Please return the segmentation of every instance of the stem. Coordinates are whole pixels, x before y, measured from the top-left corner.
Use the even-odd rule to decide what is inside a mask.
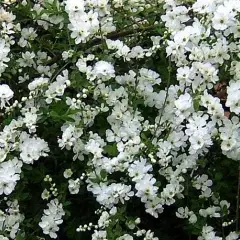
[[[171,77],[171,60],[169,56],[168,76],[167,82],[167,86],[166,95],[164,100],[163,107],[161,109],[160,117],[155,129],[153,135],[153,139],[154,137],[154,136],[157,132],[157,131],[161,124],[161,120],[163,115],[163,111],[164,111],[166,105],[169,92],[170,81]]]
[[[240,215],[239,217],[240,200],[240,163],[239,161],[238,174],[238,183],[237,192],[237,196],[236,211],[236,232],[240,231],[239,230],[239,219]]]
[[[132,102],[134,109],[134,115],[137,109],[137,105],[135,108],[134,105],[134,100],[136,100],[137,94],[137,88],[139,81],[138,76],[137,74],[136,76],[136,80],[134,90],[134,94]],[[136,72],[138,75],[138,71],[139,69],[138,64],[137,64],[136,68]]]
[[[60,70],[58,70],[56,74],[52,77],[50,81],[52,82],[54,79],[55,81],[55,79],[64,69],[69,63],[70,65],[70,62],[67,62],[66,64],[62,66]]]
[[[222,230],[222,236],[224,240],[225,240],[225,233],[223,223],[223,216],[221,216],[221,220]]]
[[[122,37],[128,37],[136,33],[149,32],[147,31],[155,30],[153,29],[157,26],[155,25],[150,25],[150,26],[134,29],[118,32],[119,31],[112,32],[106,35],[105,38],[108,39],[114,40],[118,39]],[[101,44],[103,40],[102,38],[95,38],[85,43],[87,44],[80,45],[83,47],[76,48],[76,51],[80,51],[81,50],[86,52],[88,50],[92,47],[93,47],[97,46]],[[51,64],[57,62],[62,59],[62,56],[60,55],[55,57],[48,62],[48,64]],[[106,43],[104,40],[106,47],[107,47]]]
[[[101,24],[99,24],[99,30],[101,38],[101,40],[102,44],[105,49],[109,49],[108,48],[107,44],[103,36],[102,29],[101,28]]]
[[[109,39],[114,40],[118,39],[122,37],[126,37],[131,35],[135,33],[146,32],[144,31],[152,30],[157,26],[155,25],[151,25],[146,27],[141,28],[133,29],[128,30],[119,32],[118,31],[110,33],[106,35],[106,39]],[[92,48],[90,47],[96,46],[100,44],[101,44],[102,39],[97,39],[95,38],[87,43],[87,49]]]

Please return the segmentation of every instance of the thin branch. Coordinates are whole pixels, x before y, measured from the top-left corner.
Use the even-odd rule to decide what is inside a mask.
[[[150,26],[143,28],[132,29],[124,31],[118,32],[120,31],[117,31],[110,33],[106,35],[106,39],[110,39],[113,40],[118,39],[122,37],[126,37],[131,35],[137,32],[138,33],[147,31],[152,30],[157,26],[155,25],[150,25]],[[85,51],[92,47],[96,46],[102,43],[102,38],[100,38],[98,39],[96,38],[92,40],[85,44],[81,45],[80,46],[78,50],[85,50]],[[56,57],[51,59],[49,62],[49,64],[54,63],[60,60],[61,60],[62,55],[61,57],[60,55]]]
[[[154,136],[157,132],[157,131],[161,124],[161,121],[165,107],[166,105],[169,92],[169,89],[171,77],[171,70],[172,72],[171,65],[171,60],[169,56],[168,76],[167,83],[167,87],[166,94],[163,105],[161,109],[160,117],[155,129],[153,134],[153,138],[152,138],[153,140]]]

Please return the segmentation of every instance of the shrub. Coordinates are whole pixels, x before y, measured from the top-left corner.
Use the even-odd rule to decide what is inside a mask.
[[[0,240],[13,239],[60,239],[125,240],[140,239],[149,240],[166,239],[231,240],[238,239],[240,186],[240,124],[239,120],[240,106],[240,53],[240,0],[203,1],[157,0],[22,0],[3,0],[0,6],[0,98],[1,118],[0,149]]]

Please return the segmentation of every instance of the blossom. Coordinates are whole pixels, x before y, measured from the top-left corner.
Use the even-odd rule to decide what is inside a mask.
[[[0,104],[1,110],[4,106],[5,108],[5,104],[10,102],[7,102],[12,98],[14,94],[13,92],[7,84],[1,84],[0,87],[0,94],[1,106]]]
[[[69,185],[68,186],[69,192],[72,194],[77,194],[79,192],[80,186],[80,180],[78,177],[76,180],[70,179],[68,182]]]
[[[28,89],[31,91],[33,91],[37,89],[43,87],[41,86],[46,86],[48,84],[49,80],[49,78],[39,77],[41,78],[35,78],[33,81],[28,84]]]
[[[192,107],[192,99],[190,95],[191,94],[186,93],[185,94],[180,96],[178,100],[175,101],[175,104],[178,109],[182,111],[186,110]]]
[[[229,86],[227,88],[227,97],[226,106],[229,107],[230,107],[231,112],[238,114],[240,113],[240,99],[239,95],[240,91],[240,84],[237,80],[237,82],[234,81],[230,81]]]
[[[99,230],[94,230],[94,233],[92,235],[92,240],[94,240],[107,239],[107,232],[102,230],[98,231]]]
[[[64,70],[62,73],[62,75],[58,75],[56,79],[56,81],[52,82],[48,87],[47,91],[45,93],[46,99],[46,101],[49,105],[55,98],[55,100],[59,100],[59,96],[60,98],[64,93],[66,88],[70,85],[70,81],[68,77],[68,70]]]
[[[113,77],[115,76],[115,71],[113,65],[108,62],[104,61],[100,61],[98,62],[94,65],[93,72],[94,76],[103,80],[108,80]]]
[[[16,185],[18,180],[20,180],[20,176],[22,164],[23,163],[16,158],[13,159],[5,162],[0,163],[0,195],[4,193],[4,194],[9,195],[14,189]]]
[[[7,66],[6,62],[9,62],[10,61],[10,57],[9,59],[8,55],[10,51],[10,48],[8,44],[7,44],[5,40],[0,38],[0,77],[5,70]],[[1,18],[1,11],[0,13],[0,20]]]
[[[117,240],[133,240],[133,237],[132,236],[128,234],[124,234],[124,235],[116,239]]]
[[[63,211],[62,205],[63,204],[59,203],[58,199],[53,199],[47,204],[48,208],[44,210],[44,214],[41,218],[41,222],[39,222],[39,225],[42,229],[44,234],[48,235],[52,238],[56,239],[57,238],[57,234],[56,233],[59,229],[58,225],[59,225],[63,222],[62,218],[65,214],[64,209]]]
[[[13,200],[11,201],[7,201],[6,203],[6,207],[4,212],[0,210],[0,230],[10,238],[3,238],[3,240],[16,239],[16,235],[17,235],[20,229],[19,228],[20,225],[24,219],[24,215],[20,212],[19,207],[18,201],[17,200]],[[1,238],[2,234],[1,236],[0,234],[0,240]]]
[[[0,240],[8,240],[10,239],[2,235],[0,235]]]
[[[67,179],[71,177],[73,173],[71,169],[66,169],[63,174],[66,179]]]
[[[108,208],[110,208],[112,207],[120,201],[123,203],[126,201],[127,201],[135,194],[131,191],[131,187],[129,184],[129,186],[124,184],[118,183],[113,183],[109,185],[107,185],[103,183],[99,184],[101,185],[97,185],[90,187],[89,185],[88,190],[89,190],[97,197],[96,199],[100,204],[104,205]]]
[[[224,30],[228,27],[233,24],[234,14],[231,10],[230,8],[226,8],[226,7],[222,5],[217,8],[217,9],[212,20],[213,29],[214,27],[217,30]]]
[[[146,159],[142,158],[141,157],[141,161],[134,161],[134,163],[130,165],[129,169],[128,167],[129,176],[132,177],[132,180],[137,182],[142,179],[145,175],[147,173],[152,170],[152,167],[149,163],[148,165]]]
[[[28,164],[32,164],[35,159],[35,161],[37,160],[42,156],[46,157],[48,154],[46,153],[50,151],[47,143],[42,139],[34,137],[33,138],[29,137],[29,135],[23,133],[20,137],[21,141],[20,147],[20,156],[23,162]]]
[[[151,176],[153,175],[147,174],[144,177],[136,183],[135,187],[137,191],[136,196],[140,198],[142,202],[147,202],[148,199],[151,199],[155,197],[158,189],[158,187],[154,186],[156,179]]]
[[[44,201],[45,199],[48,200],[50,196],[50,192],[46,189],[45,188],[41,195],[41,197]]]
[[[74,12],[76,11],[80,12],[84,11],[84,1],[82,0],[65,0],[66,7],[65,5],[65,7],[66,11],[72,13],[70,12]]]
[[[77,212],[69,212],[77,200],[86,203],[82,197],[90,194],[97,203],[95,224],[85,222],[77,228],[77,232],[92,230],[92,240],[108,239],[131,240],[139,237],[146,240],[158,240],[151,230],[141,228],[138,211],[127,212],[138,201],[142,210],[156,218],[170,206],[176,210],[176,216],[191,224],[208,223],[209,218],[230,215],[230,204],[221,198],[215,187],[219,177],[214,171],[215,160],[210,164],[210,168],[199,167],[212,156],[227,155],[228,161],[240,159],[240,97],[239,28],[240,0],[197,0],[188,4],[174,0],[159,1],[139,0],[73,0],[53,1],[37,0],[30,4],[26,1],[5,0],[0,9],[0,77],[4,84],[0,85],[0,101],[2,126],[0,134],[0,195],[6,196],[1,199],[0,222],[0,238],[16,239],[19,235],[24,237],[25,224],[21,224],[23,216],[14,197],[21,198],[21,209],[25,209],[23,192],[40,197],[39,206],[49,201],[42,214],[39,226],[48,238],[57,238],[66,210],[67,218],[77,218]],[[228,83],[226,105],[231,111],[229,118],[225,118],[222,100],[214,95],[213,88],[220,80]],[[205,224],[198,240],[220,240],[221,231]],[[32,181],[36,171],[43,173],[43,182],[31,193],[23,187]],[[237,239],[237,233],[224,231],[226,240]],[[188,191],[193,197],[186,208],[183,200]],[[24,16],[28,11],[27,18],[34,19],[24,26]],[[205,198],[200,205],[193,204],[197,198]],[[112,226],[121,227],[120,231],[110,232]],[[160,13],[156,22],[152,22],[152,15]],[[69,229],[70,219],[62,230]],[[13,94],[17,99],[12,103]],[[57,169],[50,169],[54,164]],[[176,202],[181,205],[176,209]],[[194,205],[194,212],[189,208]],[[20,12],[22,8],[29,10]]]

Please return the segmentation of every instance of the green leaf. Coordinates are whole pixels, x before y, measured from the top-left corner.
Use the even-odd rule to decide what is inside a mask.
[[[197,111],[198,111],[200,106],[200,102],[199,99],[194,99],[193,102],[194,110]]]
[[[34,168],[30,165],[25,165],[24,164],[23,169],[25,169],[29,171],[30,171]]]
[[[68,206],[72,204],[70,201],[66,201],[63,205],[64,206]]]
[[[113,157],[117,156],[118,153],[117,146],[116,144],[112,144],[110,145],[106,145],[104,148],[104,152],[108,154],[109,156]]]
[[[101,170],[100,175],[102,179],[105,179],[107,177],[107,173],[106,170],[102,169],[104,170]]]
[[[71,212],[67,210],[65,210],[65,213],[67,217],[70,217],[71,216]]]
[[[220,180],[223,178],[223,174],[219,172],[215,174],[215,180],[219,181]]]
[[[20,195],[20,200],[24,200],[30,197],[30,194],[28,193],[24,193]]]
[[[16,235],[16,240],[23,240],[24,239],[22,235],[20,234],[22,233],[18,233],[17,237]]]

